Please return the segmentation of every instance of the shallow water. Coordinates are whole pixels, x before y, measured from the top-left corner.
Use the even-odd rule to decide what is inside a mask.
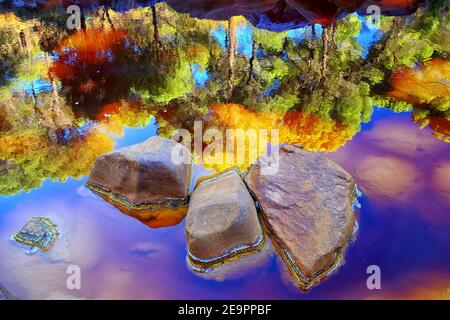
[[[174,227],[151,229],[130,217],[93,195],[84,186],[86,179],[76,180],[70,179],[65,183],[46,181],[40,189],[14,196],[0,198],[1,213],[0,218],[0,280],[21,296],[27,298],[67,297],[92,299],[109,298],[118,299],[177,298],[209,299],[232,298],[238,299],[387,298],[402,298],[447,297],[450,280],[447,267],[450,263],[450,240],[449,193],[434,180],[438,167],[450,164],[448,144],[433,137],[429,130],[420,130],[410,120],[410,114],[396,114],[383,110],[376,110],[371,124],[367,126],[346,145],[329,156],[353,174],[364,195],[359,199],[362,208],[357,212],[359,225],[358,235],[345,254],[345,263],[335,274],[306,294],[299,291],[290,280],[281,262],[270,246],[260,254],[247,259],[252,261],[240,262],[239,271],[219,270],[213,279],[204,279],[190,270],[186,264],[186,241],[183,222]],[[70,261],[52,262],[38,254],[29,256],[10,241],[9,237],[15,232],[33,215],[44,215],[54,220],[69,239]],[[378,162],[394,160],[394,172],[379,172],[381,183],[388,183],[389,179],[399,181],[389,194],[382,194],[379,186],[366,183],[368,172],[361,172],[357,169],[375,156]],[[66,269],[69,264],[80,265],[82,272],[82,289],[71,291],[65,288]],[[366,286],[367,267],[374,264],[380,266],[382,273],[382,291],[369,291]],[[121,146],[137,142],[153,134],[152,122],[147,129],[127,130],[124,138],[119,141]],[[379,139],[378,135],[388,135],[392,140]],[[404,164],[412,167],[410,171],[403,173]],[[146,132],[136,140],[135,132]]]

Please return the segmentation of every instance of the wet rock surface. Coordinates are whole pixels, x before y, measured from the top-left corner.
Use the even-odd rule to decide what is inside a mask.
[[[237,171],[232,170],[200,183],[192,194],[186,221],[186,230],[190,261],[199,264],[210,264],[226,260],[241,253],[250,251],[262,243],[262,232],[254,202],[240,176]]]
[[[87,184],[89,188],[104,195],[111,196],[113,200],[130,206],[163,205],[172,205],[176,203],[185,201],[189,191],[191,164],[178,164],[172,160],[172,150],[176,147],[183,148],[177,142],[167,139],[155,136],[142,143],[110,152],[98,158],[95,163]]]
[[[261,170],[268,158],[261,158],[254,164],[246,178],[247,185],[259,203],[263,219],[280,251],[282,257],[301,286],[307,288],[319,278],[325,275],[335,267],[340,258],[342,251],[346,246],[353,233],[355,225],[355,217],[352,207],[355,195],[355,185],[350,174],[332,161],[319,154],[305,151],[298,146],[284,145],[280,147],[279,171],[273,175],[262,175]]]

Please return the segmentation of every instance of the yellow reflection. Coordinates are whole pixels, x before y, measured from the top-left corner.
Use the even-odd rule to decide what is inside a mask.
[[[98,114],[97,113],[96,119],[100,127],[108,132],[113,133],[119,136],[124,136],[124,129],[126,126],[136,128],[134,127],[145,126],[151,118],[151,112],[145,108],[143,106],[139,101],[118,101],[120,102],[111,103],[103,106]]]
[[[288,112],[282,117],[273,113],[254,112],[241,105],[235,104],[215,106],[210,108],[213,116],[213,120],[209,127],[217,126],[223,131],[230,129],[240,129],[246,132],[255,131],[259,134],[259,130],[267,130],[267,142],[271,144],[285,144],[283,143],[299,144],[309,151],[325,151],[329,152],[334,151],[342,146],[356,134],[356,130],[342,125],[331,119],[323,119],[314,115],[302,112]],[[223,148],[224,152],[218,155],[216,163],[206,163],[206,168],[221,171],[234,167],[238,167],[244,171],[255,159],[252,147],[249,143],[251,139],[247,135],[246,144],[245,164],[238,160],[238,154],[228,155],[226,148]],[[256,157],[266,152],[266,148],[259,146]],[[273,129],[277,130],[278,134],[274,136],[271,130]],[[227,159],[232,159],[232,161],[227,161]]]

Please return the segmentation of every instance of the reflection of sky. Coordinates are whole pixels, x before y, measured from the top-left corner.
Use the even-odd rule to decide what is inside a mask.
[[[227,31],[223,25],[219,25],[218,29],[211,29],[210,33],[213,37],[218,43],[222,48],[226,48],[227,40]]]
[[[383,37],[383,33],[378,26],[372,23],[371,19],[366,19],[368,18],[360,16],[358,17],[362,24],[362,27],[360,33],[357,37],[357,39],[360,44],[364,49],[362,56],[366,58],[372,45],[379,41]]]
[[[246,23],[239,23],[236,29],[237,53],[243,55],[248,58],[250,58],[252,54],[253,36],[253,28],[250,24]],[[227,45],[227,29],[223,25],[219,25],[218,29],[211,29],[210,33],[220,46],[225,49]]]
[[[124,136],[120,138],[116,139],[116,143],[115,148],[116,149],[140,143],[145,141],[149,138],[156,135],[158,127],[156,123],[156,119],[152,116],[146,126],[142,127],[133,128],[129,127],[125,127],[124,132]]]
[[[205,85],[209,78],[209,74],[207,70],[205,69],[202,70],[201,66],[199,64],[195,64],[191,66],[191,68],[196,87],[200,88],[205,86]]]

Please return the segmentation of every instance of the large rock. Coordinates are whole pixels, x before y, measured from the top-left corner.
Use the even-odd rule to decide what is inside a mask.
[[[224,261],[241,253],[248,252],[260,245],[263,238],[254,202],[240,176],[234,169],[214,178],[200,182],[191,197],[186,222],[186,229],[190,259],[192,263],[203,264],[211,264]]]
[[[113,196],[113,200],[123,201],[127,204],[135,207],[183,201],[187,198],[189,191],[191,168],[191,164],[178,164],[172,160],[172,150],[176,147],[182,147],[177,142],[167,139],[155,136],[140,144],[127,147],[105,154],[97,159],[91,172],[87,186],[95,191]]]
[[[267,158],[261,158],[254,164],[246,178],[247,184],[259,203],[263,218],[280,251],[282,257],[301,286],[307,288],[318,279],[324,276],[336,266],[343,250],[351,237],[355,226],[355,217],[352,207],[355,195],[355,185],[351,176],[339,166],[319,153],[313,153],[305,151],[298,146],[290,145],[284,145],[280,147],[279,162],[279,170],[273,175],[263,175],[261,169],[271,160]]]

